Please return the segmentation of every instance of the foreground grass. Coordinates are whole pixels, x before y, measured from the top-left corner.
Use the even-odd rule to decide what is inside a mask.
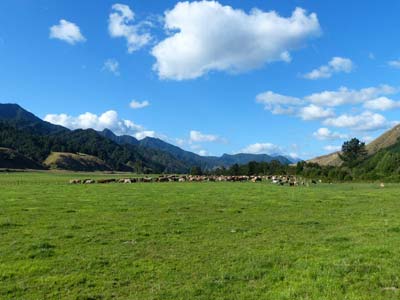
[[[376,185],[359,184],[325,185],[294,188],[273,186],[263,183],[172,183],[89,185],[67,185],[68,179],[86,175],[34,173],[21,174],[0,174],[0,299],[205,299],[273,299],[400,299],[400,277],[400,210],[399,199],[400,185],[392,185],[380,190]]]

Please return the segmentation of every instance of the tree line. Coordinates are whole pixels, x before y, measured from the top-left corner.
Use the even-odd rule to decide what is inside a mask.
[[[356,138],[354,138],[343,143],[339,156],[342,163],[338,166],[322,166],[318,164],[304,161],[299,162],[295,165],[288,165],[282,164],[278,161],[264,162],[252,162],[242,165],[235,164],[229,168],[218,168],[211,171],[202,170],[198,167],[192,167],[191,172],[192,175],[199,175],[203,174],[210,175],[288,175],[295,175],[312,179],[321,179],[328,182],[349,181],[373,181],[377,180],[400,181],[400,141],[395,144],[372,155],[368,155],[365,144]]]

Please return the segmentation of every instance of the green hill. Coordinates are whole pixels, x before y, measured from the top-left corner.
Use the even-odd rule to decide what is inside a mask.
[[[0,169],[44,169],[43,165],[40,164],[22,155],[16,151],[11,149],[5,148],[1,148],[0,146]]]
[[[174,173],[184,173],[188,171],[189,167],[169,154],[155,149],[148,149],[138,145],[119,144],[91,129],[83,130],[72,130],[43,121],[32,114],[22,109],[20,106],[11,104],[0,104],[0,147],[10,148],[14,150],[40,165],[53,152],[84,153],[97,157],[104,162],[114,170],[123,171],[129,171],[163,173],[163,172]]]
[[[263,154],[237,154],[231,155],[225,154],[220,157],[209,156],[205,157],[182,149],[159,139],[148,137],[140,141],[129,135],[118,136],[109,130],[98,132],[92,129],[80,130],[72,130],[46,122],[15,104],[0,104],[0,146],[15,150],[38,164],[42,164],[52,152],[73,153],[84,153],[98,158],[113,170],[161,173],[186,173],[194,166],[198,166],[204,169],[212,169],[223,166],[228,168],[234,164],[246,164],[251,161],[266,162],[277,160],[284,164],[288,164],[292,162],[283,156],[271,156]],[[85,168],[75,163],[69,167],[63,162],[64,169]]]
[[[79,153],[71,153],[53,152],[44,160],[44,165],[51,169],[56,169],[78,171],[85,171],[89,172],[94,171],[109,171],[113,169],[103,161],[97,157],[85,154]]]
[[[394,146],[399,141],[400,135],[400,125],[397,125],[384,133],[370,143],[366,145],[366,149],[370,157],[375,154],[384,149]],[[339,157],[339,152],[335,152],[333,153],[321,156],[309,160],[306,162],[316,163],[322,166],[341,166],[342,162]]]

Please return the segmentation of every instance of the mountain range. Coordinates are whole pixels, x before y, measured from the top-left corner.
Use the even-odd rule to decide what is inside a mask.
[[[71,130],[61,126],[52,124],[41,119],[16,104],[0,104],[0,155],[0,168],[11,168],[24,169],[55,168],[82,171],[111,170],[144,172],[149,173],[188,173],[191,167],[196,166],[201,167],[204,171],[221,167],[229,167],[235,164],[246,164],[251,161],[262,162],[269,162],[276,160],[283,164],[294,163],[289,158],[280,155],[252,154],[241,153],[232,155],[224,154],[220,157],[212,156],[202,156],[180,148],[157,138],[147,137],[141,140],[128,135],[118,136],[108,129],[97,131],[93,129],[85,129]]]

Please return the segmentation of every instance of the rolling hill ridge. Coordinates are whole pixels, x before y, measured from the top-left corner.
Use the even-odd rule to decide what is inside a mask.
[[[369,156],[372,156],[380,151],[391,147],[395,145],[399,142],[400,138],[400,125],[396,125],[396,126],[390,129],[374,140],[366,145],[366,149]],[[309,160],[306,162],[316,163],[322,166],[339,166],[343,163],[339,157],[339,152],[335,152],[333,153],[321,156]]]
[[[42,120],[16,104],[0,104],[0,147],[8,148],[36,163],[37,168],[57,168],[73,170],[105,170],[106,166],[112,170],[152,173],[186,173],[194,166],[198,166],[204,169],[211,169],[219,167],[228,167],[234,164],[245,164],[251,161],[266,162],[277,160],[284,164],[291,164],[290,160],[283,156],[271,156],[263,154],[237,154],[231,155],[225,154],[220,157],[209,156],[205,157],[182,149],[159,139],[148,137],[142,140],[138,140],[131,136],[126,135],[120,136],[115,135],[111,130],[106,129],[100,132],[90,129],[70,130],[64,127],[52,124]],[[86,164],[85,158],[77,153],[86,154],[86,158],[95,157],[100,160],[95,165]],[[21,168],[20,164],[16,164],[14,168]],[[4,167],[0,163],[0,168]]]

